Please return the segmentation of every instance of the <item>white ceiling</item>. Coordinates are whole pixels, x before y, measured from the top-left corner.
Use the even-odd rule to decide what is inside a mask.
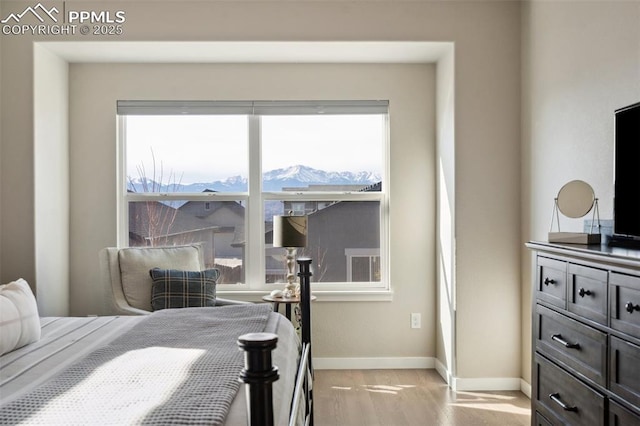
[[[155,41],[151,42],[37,42],[68,62],[179,63],[428,63],[435,62],[454,45],[450,42],[164,42]]]

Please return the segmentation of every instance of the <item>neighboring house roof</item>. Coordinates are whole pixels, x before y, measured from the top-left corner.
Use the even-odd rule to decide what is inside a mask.
[[[382,181],[375,183],[363,188],[360,189],[356,192],[380,192],[382,187]],[[342,203],[342,201],[336,201],[331,203],[320,209],[311,211],[312,212],[307,213],[307,215],[312,215],[317,213],[321,211],[324,211]]]
[[[230,227],[213,226],[205,218],[221,208],[227,208],[243,217],[246,209],[239,203],[235,201],[188,201],[176,209],[162,202],[143,202],[130,204],[130,208],[139,210],[138,219],[130,222],[130,232],[144,238],[149,238],[150,216],[145,210],[149,207],[152,216],[156,217],[157,223],[154,237],[165,237],[204,230],[223,231],[227,232],[232,231]],[[246,242],[244,226],[235,226],[233,241],[231,245],[235,247],[244,246]],[[207,211],[207,216],[197,216],[183,211],[206,202],[210,202],[210,207]],[[382,181],[360,189],[359,192],[366,192],[381,191]],[[268,221],[265,225],[265,234],[268,244],[272,239],[272,223]],[[336,202],[320,210],[308,214],[312,215],[322,211],[326,214],[330,213],[330,208],[342,203]],[[206,190],[202,192],[218,192],[211,190]],[[134,210],[129,214],[137,214]]]
[[[366,187],[361,189],[359,192],[380,192],[382,188],[382,181],[375,183],[370,185]]]
[[[173,208],[161,202],[150,201],[148,202],[130,203],[130,216],[137,215],[137,220],[130,221],[130,232],[145,238],[151,237],[150,232],[150,227],[156,226],[153,237],[164,237],[209,229],[214,231],[219,228],[204,220],[192,215]],[[154,225],[149,224],[153,221],[157,223]],[[152,221],[150,217],[154,218]]]
[[[281,191],[289,192],[293,192],[300,191],[304,192],[309,191],[316,191],[320,192],[327,191],[344,191],[365,192],[380,191],[382,186],[382,181],[365,186],[361,184],[345,184],[341,185],[323,184],[311,184],[306,187],[283,187]]]
[[[294,187],[283,187],[282,191],[286,192],[313,191],[321,192],[326,191],[360,191],[363,186],[362,184],[311,184],[305,187],[298,186]]]
[[[200,200],[198,201],[188,201],[180,206],[179,209],[183,210],[194,207],[194,205],[196,209],[205,203],[210,203],[210,208],[206,210],[206,214],[200,217],[205,217],[210,215],[214,213],[221,208],[225,207],[232,211],[240,216],[244,216],[245,210],[244,206],[239,203],[235,201],[228,201],[206,200]],[[206,189],[202,193],[217,193],[218,191]]]

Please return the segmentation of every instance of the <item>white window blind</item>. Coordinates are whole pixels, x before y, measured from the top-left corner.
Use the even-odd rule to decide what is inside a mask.
[[[360,115],[373,114],[387,114],[389,102],[385,100],[339,101],[204,101],[184,101],[162,100],[151,101],[145,100],[122,100],[117,102],[117,115],[204,115],[215,114],[222,115],[226,114],[263,115],[305,115],[324,114],[331,115],[354,114]]]

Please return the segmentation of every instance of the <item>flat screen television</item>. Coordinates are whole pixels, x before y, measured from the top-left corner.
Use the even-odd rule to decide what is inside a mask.
[[[614,210],[613,214],[614,224],[613,235],[610,245],[640,248],[640,102],[615,111],[614,200]]]

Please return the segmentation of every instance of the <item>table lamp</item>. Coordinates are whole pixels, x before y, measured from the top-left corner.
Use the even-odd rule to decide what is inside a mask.
[[[307,238],[307,216],[273,216],[273,247],[282,247],[287,249],[286,260],[287,270],[286,283],[284,291],[284,297],[290,297],[295,294],[296,286],[294,282],[296,280],[295,273],[295,265],[296,249],[301,248],[306,246]]]

